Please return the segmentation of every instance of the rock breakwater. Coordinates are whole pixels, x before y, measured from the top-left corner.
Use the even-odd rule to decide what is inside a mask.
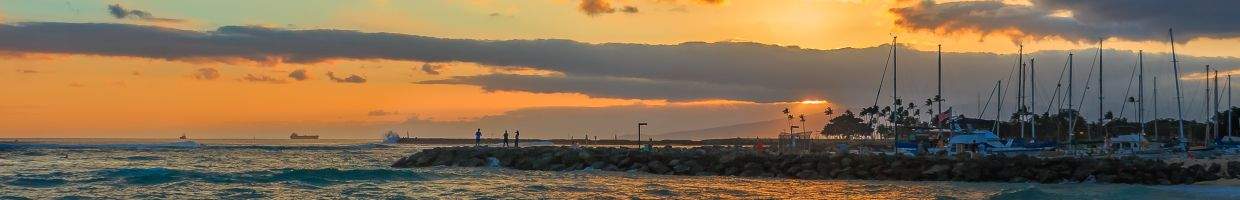
[[[758,177],[776,177],[800,179],[842,179],[932,181],[1007,182],[1031,182],[1048,183],[1081,182],[1146,184],[1154,185],[1187,184],[1224,178],[1240,178],[1240,162],[1227,163],[1226,169],[1220,164],[1183,166],[1184,164],[1136,158],[1099,159],[1089,158],[1038,158],[1027,156],[928,155],[924,156],[836,154],[772,154],[757,152],[747,148],[719,147],[673,148],[658,148],[652,151],[614,147],[600,147],[578,148],[545,146],[520,148],[475,147],[443,147],[424,150],[398,160],[391,166],[400,168],[433,166],[502,167],[525,170],[560,171],[587,170],[623,171],[673,175],[712,175]]]

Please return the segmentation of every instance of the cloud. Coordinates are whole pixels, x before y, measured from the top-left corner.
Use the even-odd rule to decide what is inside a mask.
[[[612,5],[613,1],[611,0],[581,0],[577,7],[582,12],[590,16],[597,16],[603,14],[607,14],[614,13],[618,11],[623,13],[632,14],[640,13],[640,9],[634,6],[624,6],[616,7]],[[652,0],[650,2],[672,4],[674,7],[668,10],[682,12],[687,11],[686,5],[676,0]],[[714,5],[724,4],[725,0],[692,0],[690,1],[703,4]]]
[[[220,74],[218,70],[213,68],[200,68],[196,70],[195,70],[193,74],[191,74],[191,77],[195,79],[202,80],[214,80],[219,78]]]
[[[1152,0],[1113,1],[1047,0],[1032,0],[1030,5],[1007,4],[1000,1],[966,1],[939,3],[929,0],[924,0],[905,7],[893,8],[889,11],[899,17],[895,22],[898,26],[915,30],[925,30],[950,33],[959,32],[978,32],[984,34],[1006,34],[1018,39],[1034,39],[1057,38],[1078,42],[1096,41],[1100,38],[1115,38],[1133,41],[1167,41],[1167,28],[1175,28],[1177,37],[1182,42],[1199,38],[1235,38],[1240,36],[1240,13],[1231,8],[1240,7],[1240,1],[1174,1]]]
[[[155,17],[147,11],[138,10],[134,9],[127,9],[118,4],[113,4],[108,6],[108,10],[111,15],[117,19],[136,19],[145,21],[158,22],[164,22],[177,23],[185,21],[180,19],[163,18]]]
[[[298,81],[302,81],[306,80],[310,78],[305,69],[298,69],[289,73],[288,77]]]
[[[368,116],[376,117],[383,116],[399,114],[398,112],[394,111],[376,110],[375,110],[368,112]]]
[[[621,12],[633,14],[631,13],[638,13],[639,11],[639,9],[635,7],[631,6],[624,6],[621,10]]]
[[[494,12],[487,15],[492,18],[511,18],[515,17],[515,16],[511,14],[507,14],[496,12]]]
[[[248,74],[238,80],[251,82],[270,83],[275,84],[279,84],[286,83],[287,81],[283,79],[276,78],[266,75],[262,75]]]
[[[40,71],[25,69],[17,69],[16,72],[26,74],[33,74],[40,73]]]
[[[459,76],[448,79],[423,81],[417,83],[424,84],[452,84],[477,85],[488,91],[522,91],[540,93],[582,93],[595,97],[628,99],[637,98],[642,99],[650,97],[675,101],[696,101],[720,99],[742,99],[750,101],[767,102],[782,101],[799,98],[793,92],[752,86],[728,85],[696,82],[655,80],[635,78],[601,77],[515,75],[510,74],[491,74],[475,76]]]
[[[348,76],[343,78],[337,77],[333,74],[335,73],[329,71],[326,74],[330,79],[336,82],[341,83],[364,83],[368,81],[363,77],[353,74],[348,75]]]
[[[578,9],[588,15],[592,16],[596,16],[602,14],[613,13],[617,10],[610,4],[609,0],[581,0],[580,4],[578,5]]]
[[[441,73],[440,70],[446,67],[443,65],[436,65],[428,63],[426,63],[421,66],[421,71],[422,71],[427,74],[432,75],[438,75]]]
[[[872,105],[890,46],[821,50],[743,42],[692,42],[662,45],[616,43],[591,44],[566,40],[481,40],[440,38],[388,33],[370,33],[342,30],[291,30],[244,26],[226,26],[213,31],[195,31],[123,24],[21,23],[0,25],[0,52],[80,54],[194,61],[207,59],[269,61],[296,63],[315,63],[337,59],[380,59],[438,63],[464,62],[500,68],[517,67],[552,72],[557,76],[518,76],[484,75],[477,77],[460,77],[424,82],[439,84],[463,84],[503,91],[568,92],[627,99],[668,99],[675,100],[718,99],[759,102],[777,102],[823,99],[851,108]],[[1015,55],[988,53],[944,53],[944,94],[957,111],[972,114],[986,102],[985,96],[996,80],[1008,77]],[[900,95],[911,101],[931,96],[935,89],[934,74],[935,53],[900,47]],[[1035,52],[1025,57],[1038,59],[1039,87],[1052,87],[1069,51],[1076,53],[1078,83],[1088,74],[1095,49]],[[1136,52],[1107,50],[1105,74],[1109,76],[1129,76]],[[1146,53],[1147,74],[1161,76],[1160,91],[1174,91],[1166,78],[1171,76],[1166,53]],[[1181,66],[1240,66],[1240,60],[1231,58],[1180,56]],[[1107,79],[1108,101],[1117,100],[1127,86],[1123,79]],[[1053,88],[1039,89],[1039,95],[1052,94]],[[1108,109],[1119,111],[1120,103],[1108,104]],[[889,97],[890,84],[885,84],[884,97]],[[331,80],[342,81],[352,76],[343,76]],[[1185,82],[1185,89],[1199,83]],[[1185,94],[1186,101],[1199,97]],[[1086,115],[1097,109],[1084,109]],[[1164,99],[1159,102],[1171,102],[1175,99]],[[1004,102],[1015,102],[1013,96]],[[1077,91],[1085,87],[1077,84]],[[366,80],[359,76],[354,80]]]

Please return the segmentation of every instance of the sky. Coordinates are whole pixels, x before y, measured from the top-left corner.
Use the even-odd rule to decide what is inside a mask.
[[[1160,95],[1144,94],[1160,108],[1156,116],[1170,118],[1175,108],[1168,28],[1175,28],[1175,45],[1182,77],[1186,118],[1205,117],[1202,71],[1207,64],[1228,75],[1240,64],[1240,27],[1234,1],[1083,1],[1061,0],[970,1],[789,0],[773,1],[707,0],[592,0],[322,1],[306,0],[234,1],[0,1],[0,138],[168,138],[187,134],[196,138],[285,138],[291,132],[318,134],[326,138],[377,138],[388,130],[426,137],[468,137],[477,128],[490,135],[520,129],[530,138],[564,138],[587,134],[624,136],[633,134],[636,122],[651,122],[643,131],[656,134],[781,119],[783,107],[807,116],[809,129],[820,129],[827,106],[839,111],[890,103],[890,76],[884,76],[893,37],[897,37],[898,91],[901,98],[919,102],[935,93],[935,50],[942,45],[945,105],[958,114],[975,116],[995,108],[989,94],[996,81],[1009,78],[1020,51],[1023,59],[1035,59],[1037,111],[1058,108],[1067,83],[1061,75],[1072,52],[1076,100],[1085,116],[1096,116],[1098,108],[1097,47],[1102,43],[1103,110],[1132,115],[1136,110],[1122,99],[1135,95],[1135,67],[1144,65],[1150,89],[1157,75]],[[887,81],[881,94],[874,98],[881,80]],[[1004,102],[1015,102],[1016,95],[1006,93]],[[1137,51],[1143,52],[1144,62],[1138,66]]]

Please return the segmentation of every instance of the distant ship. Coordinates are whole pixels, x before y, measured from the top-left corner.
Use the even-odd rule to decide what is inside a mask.
[[[184,140],[187,139],[187,136],[183,133],[183,135],[178,138]]]
[[[299,135],[295,133],[293,133],[290,135],[290,139],[319,139],[319,136],[317,135]]]

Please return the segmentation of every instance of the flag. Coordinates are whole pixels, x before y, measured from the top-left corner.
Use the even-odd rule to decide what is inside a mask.
[[[941,113],[937,114],[935,118],[934,119],[935,124],[945,124],[952,114],[952,108],[949,107],[949,109]]]
[[[640,122],[642,123],[638,123],[639,126],[646,125],[648,125],[648,123],[644,122]]]

